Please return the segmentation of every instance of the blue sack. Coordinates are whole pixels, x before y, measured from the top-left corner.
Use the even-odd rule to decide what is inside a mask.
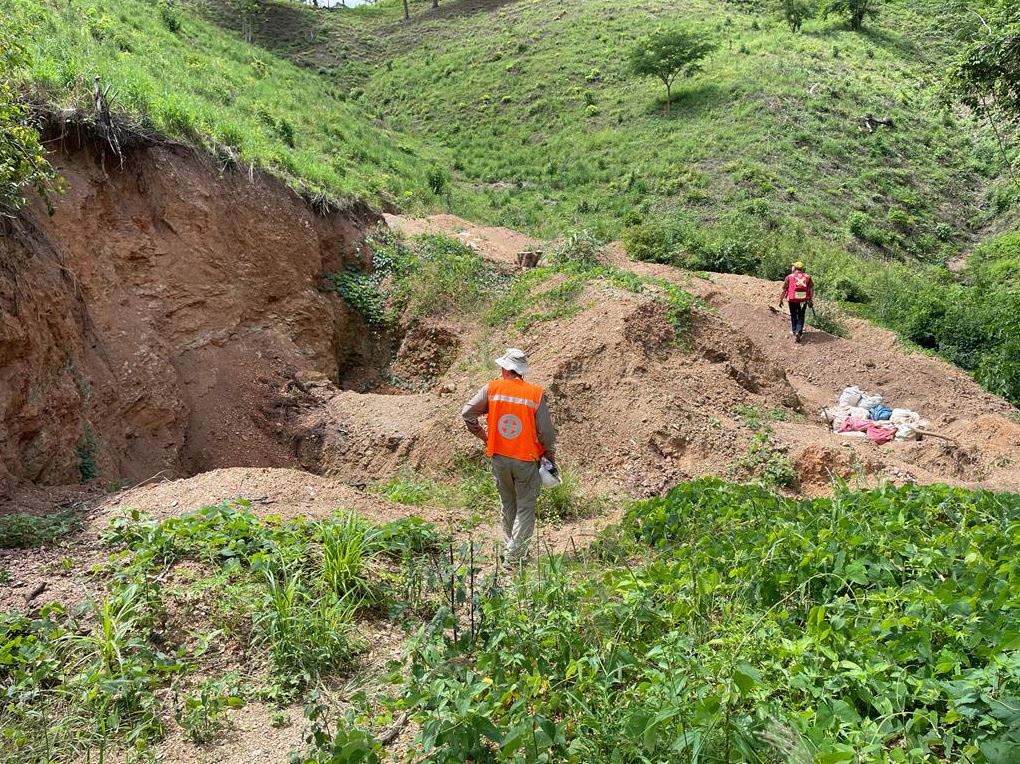
[[[870,409],[869,416],[872,421],[888,421],[891,417],[892,409],[882,404],[878,404]]]

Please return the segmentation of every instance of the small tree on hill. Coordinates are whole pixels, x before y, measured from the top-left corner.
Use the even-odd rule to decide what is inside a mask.
[[[1020,179],[1014,171],[1015,162],[1008,148],[1010,141],[1010,127],[1020,125],[1020,7],[1012,0],[993,0],[983,6],[979,4],[980,13],[969,8],[972,13],[960,20],[957,36],[961,44],[948,74],[949,84],[957,91],[964,103],[986,118],[998,142],[1005,167],[1014,184],[1020,189]],[[999,123],[1000,118],[1006,122],[1007,129],[1003,130]]]
[[[673,82],[681,75],[689,78],[701,70],[700,61],[717,46],[701,33],[681,27],[672,27],[657,30],[638,41],[630,55],[630,68],[636,74],[642,76],[653,76],[661,80],[665,86],[667,94],[666,113],[670,113]]]
[[[230,0],[230,4],[238,15],[241,22],[242,34],[246,42],[251,43],[253,39],[256,21],[258,16],[263,10],[261,0]]]
[[[814,6],[805,0],[783,0],[783,15],[792,32],[799,32],[804,21],[812,17],[814,10]]]
[[[848,16],[850,27],[853,31],[860,31],[863,27],[865,17],[874,17],[878,14],[878,0],[823,0],[823,16],[827,17],[831,14]]]

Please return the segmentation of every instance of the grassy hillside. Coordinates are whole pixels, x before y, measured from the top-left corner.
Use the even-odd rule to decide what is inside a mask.
[[[418,142],[372,123],[359,106],[348,103],[330,81],[249,45],[238,37],[180,7],[142,0],[13,0],[9,10],[15,24],[28,30],[27,41],[33,64],[18,75],[31,86],[36,98],[61,109],[74,109],[87,119],[94,110],[90,93],[94,75],[112,87],[112,109],[129,124],[205,146],[229,160],[259,165],[284,178],[297,188],[331,197],[354,196],[416,208],[429,196],[425,175],[434,155]]]
[[[252,162],[282,176],[296,187],[328,197],[363,196],[413,213],[445,207],[466,217],[553,237],[584,227],[604,238],[621,236],[632,256],[698,269],[741,272],[779,279],[793,259],[807,260],[823,293],[969,370],[988,388],[1020,403],[1020,300],[1010,266],[1020,260],[1015,236],[1007,232],[985,247],[962,275],[946,268],[1016,212],[1020,189],[1003,178],[1003,155],[991,131],[954,104],[940,85],[951,51],[947,17],[937,0],[884,4],[862,33],[851,32],[841,19],[810,19],[799,34],[790,31],[771,4],[717,0],[651,0],[622,4],[606,0],[442,0],[438,10],[419,0],[406,23],[398,0],[350,11],[318,11],[287,0],[265,0],[246,44],[240,18],[232,5],[201,0],[171,6],[154,0],[13,0],[17,21],[31,24],[32,67],[23,75],[42,100],[89,115],[91,76],[113,85],[115,111],[140,126],[208,146],[228,164]],[[718,43],[702,74],[678,84],[672,114],[664,114],[662,84],[630,75],[626,61],[634,40],[663,23],[681,20]],[[892,122],[869,131],[864,120],[869,114]]]
[[[944,86],[957,20],[935,0],[884,4],[859,34],[837,18],[809,20],[799,34],[789,30],[773,4],[764,2],[563,0],[555,4],[533,0],[443,0],[438,11],[426,2],[412,3],[412,19],[404,23],[400,1],[388,0],[357,11],[322,13],[271,0],[254,35],[257,44],[331,77],[379,121],[447,151],[452,160],[432,175],[440,183],[451,180],[443,202],[463,216],[553,237],[583,226],[606,238],[621,236],[631,255],[696,269],[739,272],[780,279],[793,259],[807,260],[823,295],[899,332],[904,338],[969,370],[989,389],[1020,403],[1020,297],[1011,274],[1020,256],[1015,235],[1007,233],[979,249],[962,273],[958,266],[989,231],[1001,231],[1016,213],[1020,191],[1003,171],[1005,158],[988,125],[958,106]],[[626,58],[635,40],[665,22],[683,21],[719,44],[699,76],[679,83],[671,115],[664,114],[661,83],[634,78]],[[240,22],[219,4],[194,0],[209,17],[230,28]],[[867,115],[892,121],[868,130]]]
[[[447,3],[449,14],[423,14],[386,35],[391,60],[376,69],[360,100],[394,127],[451,149],[464,192],[457,201],[475,217],[550,236],[580,224],[617,236],[634,216],[678,216],[700,224],[725,225],[747,218],[801,237],[804,232],[846,243],[851,250],[943,263],[979,222],[982,193],[999,166],[993,143],[940,101],[940,91],[928,84],[941,56],[936,3],[886,4],[864,34],[850,32],[839,19],[810,21],[794,35],[768,3],[729,3],[716,0],[617,2],[610,0],[566,0],[557,4],[523,0],[488,4],[485,11],[456,13],[459,2]],[[664,22],[678,21],[699,29],[720,44],[700,76],[680,83],[672,115],[663,114],[664,90],[659,81],[638,79],[627,71],[627,56],[634,40]],[[869,135],[861,120],[869,113],[894,122]]]

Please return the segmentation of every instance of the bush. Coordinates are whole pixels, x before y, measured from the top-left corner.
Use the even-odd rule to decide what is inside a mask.
[[[849,214],[847,218],[846,225],[848,232],[854,237],[860,239],[865,239],[871,224],[871,219],[865,212],[855,211]]]
[[[586,271],[604,265],[606,260],[604,246],[604,242],[600,241],[590,230],[586,229],[570,233],[559,247],[553,251],[551,259],[553,264],[563,266],[576,266]]]
[[[778,488],[795,488],[797,480],[797,475],[789,458],[778,450],[772,440],[771,432],[767,429],[761,429],[756,432],[749,444],[747,451],[737,462],[734,467],[734,474],[739,477],[754,479],[766,486]]]
[[[645,262],[668,264],[674,263],[676,254],[674,250],[672,238],[667,228],[657,221],[647,223],[635,223],[624,230],[621,238],[622,244],[629,257],[634,260]]]
[[[831,286],[826,286],[824,289],[825,294],[832,300],[854,303],[865,303],[869,301],[869,296],[866,290],[856,282],[847,276],[839,276],[832,282]]]
[[[844,325],[842,324],[836,311],[824,303],[820,303],[816,300],[813,305],[808,311],[807,320],[808,324],[820,330],[837,337],[846,337],[848,333]]]
[[[160,19],[169,32],[176,34],[181,28],[181,23],[177,11],[169,0],[159,0],[158,6]]]
[[[463,313],[472,311],[493,296],[500,277],[478,254],[456,239],[439,235],[424,235],[414,241],[410,250],[400,250],[394,261],[394,281],[391,294],[391,309],[397,315],[403,314],[413,319],[445,313]]]

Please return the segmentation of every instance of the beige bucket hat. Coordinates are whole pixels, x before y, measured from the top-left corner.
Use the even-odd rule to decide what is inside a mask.
[[[526,355],[522,350],[515,348],[508,348],[503,355],[495,359],[495,363],[500,367],[506,370],[515,372],[522,376],[528,373],[528,369]]]

